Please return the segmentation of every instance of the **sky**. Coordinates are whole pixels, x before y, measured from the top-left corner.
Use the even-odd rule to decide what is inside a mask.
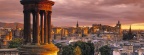
[[[92,26],[92,24],[99,24],[115,26],[119,19],[120,23],[121,22],[123,30],[124,29],[128,29],[130,25],[132,25],[132,29],[144,29],[144,0],[53,0],[55,3],[54,7],[53,5],[52,16],[52,24],[55,26],[75,26],[78,20],[80,26]],[[10,22],[8,23],[18,22],[23,23],[23,7],[20,3],[20,0],[0,0],[0,22]]]

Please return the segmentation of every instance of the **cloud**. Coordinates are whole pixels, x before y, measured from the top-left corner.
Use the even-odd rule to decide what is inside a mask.
[[[52,21],[53,25],[58,26],[65,26],[69,25],[70,26],[74,26],[76,24],[77,20],[79,21],[80,25],[86,25],[90,26],[92,24],[98,23],[110,25],[114,25],[116,24],[118,20],[120,20],[122,24],[128,24],[139,23],[143,23],[144,21],[144,15],[143,17],[144,11],[143,4],[143,0],[52,0],[55,1],[55,5],[53,6]],[[3,7],[1,8],[0,9],[0,21],[7,22],[22,22],[23,24],[23,6],[21,5],[19,0],[13,0],[9,1],[5,0],[0,0],[0,7]]]
[[[9,1],[5,0],[0,0],[0,8],[1,6],[0,11],[0,22],[21,22],[22,24],[23,18],[22,18],[23,16],[22,13],[23,15],[22,11],[22,7],[19,1],[20,0],[13,0]]]
[[[107,5],[105,6],[109,5],[113,5],[126,4],[136,4],[134,5],[142,4],[144,1],[142,0],[105,0],[99,5]]]
[[[63,18],[74,17],[73,19],[79,20],[83,22],[84,21],[92,21],[94,23],[95,20],[95,23],[110,24],[115,24],[115,22],[119,20],[123,22],[123,24],[129,24],[133,23],[144,22],[143,20],[144,16],[142,16],[144,9],[138,5],[137,6],[133,4],[140,4],[142,0],[132,0],[134,1],[128,0],[102,0],[104,1],[100,0],[77,0],[79,1],[73,0],[62,0],[58,1],[56,1],[56,6],[55,4],[54,9],[53,11],[55,16],[60,16],[55,18]],[[65,1],[66,2],[61,3],[60,1]],[[71,21],[69,20],[68,20],[66,21]],[[112,21],[114,22],[111,22]]]

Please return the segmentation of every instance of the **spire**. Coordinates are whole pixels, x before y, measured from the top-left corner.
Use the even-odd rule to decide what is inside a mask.
[[[129,32],[128,33],[130,37],[132,35],[131,26],[130,24]]]
[[[117,22],[116,27],[121,28],[121,24],[119,20],[118,19],[118,24]]]
[[[131,32],[131,26],[130,24],[129,32]]]
[[[76,27],[78,28],[79,27],[78,20],[77,23]]]
[[[128,34],[128,38],[129,40],[133,39],[132,31],[131,28],[131,24],[129,30]]]
[[[118,19],[118,24],[120,24],[120,21]]]

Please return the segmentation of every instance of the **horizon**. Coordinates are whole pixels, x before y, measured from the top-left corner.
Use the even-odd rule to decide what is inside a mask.
[[[135,26],[135,27],[133,27],[135,24],[134,25],[131,25],[131,28],[132,30],[144,30],[144,28],[142,28],[143,26]],[[128,30],[130,28],[130,25],[123,25],[123,24],[121,24],[123,26],[121,27],[123,30]],[[66,25],[63,25],[63,26],[55,26],[55,25],[53,25],[54,27],[76,27],[76,23],[75,26],[66,26]],[[92,27],[93,24],[90,25],[87,25],[87,26],[84,25],[84,26],[83,25],[79,25],[80,27]],[[19,22],[0,22],[0,23],[20,23],[20,24],[24,24]],[[107,25],[112,27],[115,27],[115,25]],[[142,27],[138,29],[137,27]],[[94,23],[94,24],[97,24],[97,23]],[[105,24],[102,24],[102,25],[105,25]],[[142,29],[141,28],[142,28]]]
[[[113,26],[116,25],[117,21],[120,21],[123,29],[129,29],[129,26],[132,25],[132,29],[137,29],[137,30],[141,29],[144,30],[144,18],[143,13],[144,15],[144,9],[143,4],[144,2],[141,0],[132,0],[134,1],[128,0],[109,0],[78,0],[80,1],[74,0],[52,0],[56,3],[55,4],[53,7],[52,20],[52,24],[55,26],[75,26],[76,22],[79,21],[80,26],[91,26],[93,24],[101,24]],[[12,1],[4,0],[0,0],[0,7],[3,7],[1,8],[0,9],[0,22],[6,22],[13,23],[17,22],[19,23],[23,23],[23,7],[20,3],[20,0],[10,0]]]

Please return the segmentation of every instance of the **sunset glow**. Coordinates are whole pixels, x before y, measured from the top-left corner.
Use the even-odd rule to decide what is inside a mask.
[[[135,24],[131,24],[131,28],[134,30],[144,30],[144,23],[139,23]],[[122,25],[122,29],[129,29],[130,27],[130,25]]]

